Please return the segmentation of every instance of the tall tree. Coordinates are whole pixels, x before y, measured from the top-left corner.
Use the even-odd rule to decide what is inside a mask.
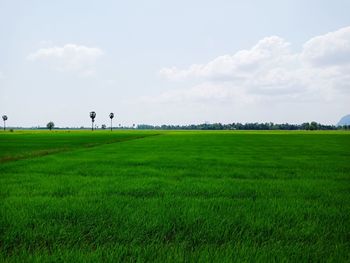
[[[91,112],[90,113],[90,117],[92,120],[92,132],[94,129],[94,122],[96,115],[97,114],[93,111]]]
[[[7,115],[3,115],[2,118],[4,122],[4,132],[6,129],[6,120],[8,119]]]
[[[109,116],[111,120],[111,127],[110,128],[112,132],[112,120],[114,117],[114,113],[111,112],[109,115]]]

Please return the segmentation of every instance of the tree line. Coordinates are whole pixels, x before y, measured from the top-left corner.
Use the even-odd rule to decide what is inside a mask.
[[[270,122],[268,123],[244,123],[246,124],[238,123],[225,124],[219,123],[215,123],[211,124],[207,123],[202,124],[180,125],[161,125],[157,126],[145,124],[138,125],[136,129],[151,129],[172,130],[336,130],[343,129],[350,130],[350,125],[340,126],[330,125],[326,125],[315,122],[307,122],[300,124],[291,124],[287,123],[281,124],[277,124]]]
[[[350,125],[337,126],[333,125],[325,125],[314,121],[312,122],[307,122],[300,124],[288,124],[290,123],[277,124],[272,122],[258,123],[232,123],[228,124],[216,123],[211,124],[207,123],[200,124],[182,125],[157,125],[141,124],[136,126],[133,123],[132,129],[138,129],[145,130],[143,129],[153,130],[342,130],[350,130]],[[96,116],[96,112],[93,111],[89,113],[92,123],[91,129],[94,130],[94,123]],[[55,126],[54,122],[50,121],[46,126],[47,129],[52,130]],[[112,121],[114,117],[114,113],[110,113],[109,116],[111,123],[110,128],[112,132],[113,126]],[[8,119],[7,115],[3,115],[2,117],[4,124],[4,131],[6,128],[6,120]],[[119,123],[119,129],[131,128],[129,127],[122,127]],[[102,124],[102,129],[106,129],[106,125]],[[79,128],[84,130],[84,127]]]

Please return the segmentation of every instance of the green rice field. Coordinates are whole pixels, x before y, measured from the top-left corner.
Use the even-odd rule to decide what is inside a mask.
[[[128,131],[30,131],[0,132],[0,262],[6,262],[350,262],[350,133],[341,131],[149,131],[132,130]]]

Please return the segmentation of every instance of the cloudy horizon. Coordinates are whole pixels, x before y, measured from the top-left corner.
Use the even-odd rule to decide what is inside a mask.
[[[346,1],[311,1],[307,3],[296,1],[254,3],[250,1],[186,2],[167,4],[157,1],[139,4],[107,1],[100,5],[78,1],[73,4],[68,1],[45,3],[38,1],[0,1],[0,32],[3,37],[0,46],[0,113],[9,115],[8,126],[43,126],[49,121],[54,121],[57,127],[89,127],[89,111],[97,111],[96,125],[109,124],[108,113],[115,112],[115,123],[124,125],[139,124],[181,124],[251,122],[299,123],[315,121],[325,124],[336,124],[341,117],[350,113],[350,19],[346,12],[350,7]]]

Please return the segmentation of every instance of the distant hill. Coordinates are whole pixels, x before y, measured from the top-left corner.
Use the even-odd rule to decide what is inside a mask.
[[[340,126],[346,125],[350,125],[350,114],[347,115],[342,117],[338,123],[337,125]]]

